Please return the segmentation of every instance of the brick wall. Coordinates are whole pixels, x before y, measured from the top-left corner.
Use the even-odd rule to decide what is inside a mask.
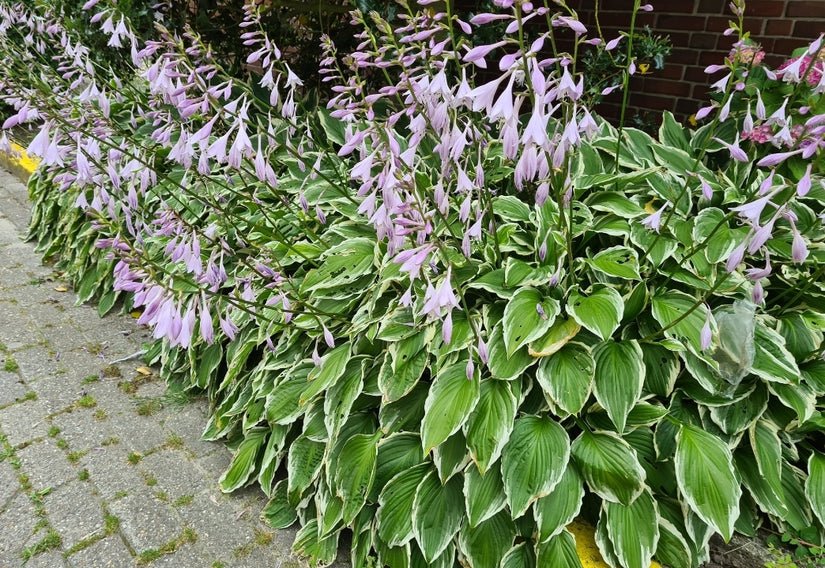
[[[691,115],[707,100],[706,94],[712,79],[704,73],[705,66],[722,63],[735,38],[722,35],[731,17],[728,0],[650,0],[654,7],[654,12],[643,12],[637,15],[636,25],[640,28],[647,24],[655,33],[670,36],[673,47],[671,55],[666,59],[665,68],[650,75],[632,77],[630,105],[642,111],[671,110],[681,119]],[[774,68],[786,59],[794,49],[807,45],[825,31],[825,0],[746,0],[745,27],[751,34],[751,38],[762,45],[767,54],[765,62]],[[628,30],[633,0],[601,0],[599,18],[604,36],[609,39],[616,36],[619,30]],[[581,20],[595,31],[593,0],[568,0],[568,5],[578,11]],[[617,97],[611,96],[600,109],[605,116],[616,117],[618,108]]]

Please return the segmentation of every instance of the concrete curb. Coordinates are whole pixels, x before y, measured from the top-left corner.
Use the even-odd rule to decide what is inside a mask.
[[[581,519],[577,519],[566,528],[575,536],[577,553],[582,564],[583,568],[610,568],[603,560],[595,541],[593,527]],[[23,148],[16,144],[12,143],[13,154],[8,154],[0,151],[0,166],[14,175],[25,184],[37,168],[39,161],[28,156]],[[661,568],[658,563],[652,561],[651,568]],[[197,440],[189,440],[191,444],[195,444]],[[287,550],[289,545],[281,544]],[[216,470],[215,475],[219,474]]]

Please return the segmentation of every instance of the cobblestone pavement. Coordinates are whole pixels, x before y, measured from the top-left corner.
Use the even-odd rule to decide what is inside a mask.
[[[32,245],[21,241],[29,219],[26,188],[13,176],[0,169],[0,568],[21,567],[76,568],[146,566],[194,568],[241,567],[302,567],[307,565],[290,554],[294,531],[273,531],[258,519],[267,497],[257,488],[248,488],[230,495],[221,494],[217,480],[230,462],[231,454],[223,445],[199,440],[206,421],[208,402],[168,390],[138,359],[111,364],[138,351],[149,334],[126,315],[109,315],[101,319],[93,305],[75,305],[76,298],[51,267],[42,264]]]

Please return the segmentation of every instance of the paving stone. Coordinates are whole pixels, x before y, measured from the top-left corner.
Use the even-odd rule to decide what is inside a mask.
[[[63,539],[63,548],[69,549],[80,541],[102,532],[104,528],[103,510],[96,496],[92,494],[90,484],[76,480],[60,487],[49,493],[44,499],[48,519],[55,530]]]
[[[70,464],[64,452],[57,447],[50,438],[39,442],[33,443],[15,452],[21,461],[21,472],[27,474],[35,492],[48,488],[54,489],[66,482],[76,478],[78,469]]]
[[[51,351],[42,345],[38,345],[16,351],[15,350],[14,357],[19,366],[19,371],[22,377],[28,381],[34,381],[46,377],[55,375],[61,368],[61,364],[53,355]]]
[[[60,551],[51,550],[34,556],[27,562],[24,564],[25,568],[64,568],[68,566],[67,562],[63,557]]]
[[[49,427],[44,417],[49,414],[48,407],[40,400],[30,400],[15,404],[0,410],[0,431],[7,435],[9,444],[16,446],[22,443],[46,436]]]
[[[28,392],[25,384],[18,374],[0,370],[0,406],[4,406],[19,400]]]
[[[17,471],[10,464],[8,458],[0,463],[0,511],[4,511],[6,507],[11,501],[19,490],[18,477]]]
[[[169,450],[163,450],[148,455],[139,463],[142,469],[152,473],[157,482],[157,487],[168,494],[171,502],[185,495],[194,495],[206,489],[203,474],[187,456],[183,451]]]
[[[199,540],[211,555],[222,558],[230,557],[233,550],[254,542],[254,533],[247,523],[235,518],[237,514],[230,497],[214,492],[197,494],[191,504],[179,509],[178,513],[183,523],[198,534]]]
[[[150,417],[139,416],[135,411],[132,415],[124,414],[110,419],[111,426],[116,436],[120,439],[121,443],[132,451],[144,454],[149,450],[165,444],[167,436],[159,424]]]
[[[120,531],[136,553],[157,548],[177,538],[184,528],[177,519],[171,506],[159,501],[144,487],[136,489],[130,494],[109,504],[109,512],[120,519]]]
[[[100,446],[104,442],[116,436],[115,431],[109,426],[108,421],[98,421],[93,418],[93,409],[78,409],[71,412],[63,413],[56,416],[52,419],[52,424],[60,429],[60,437],[67,442],[72,451],[90,450]]]
[[[219,444],[212,453],[205,455],[196,459],[197,465],[209,476],[217,480],[229,466],[231,464],[232,454],[228,449]]]
[[[150,564],[152,568],[164,568],[199,567],[210,568],[215,559],[208,554],[202,547],[198,546],[199,542],[183,544],[175,553],[162,556]],[[274,564],[273,568],[278,566]]]
[[[10,350],[15,350],[30,345],[41,343],[44,341],[44,337],[40,332],[32,321],[24,314],[20,310],[16,305],[8,301],[0,301],[0,321],[4,322],[0,330],[0,342]],[[5,275],[0,273],[0,283]]]
[[[68,557],[68,562],[71,567],[76,568],[124,568],[134,565],[134,559],[118,533],[103,539],[80,551],[73,554]],[[194,566],[185,568],[196,568]]]
[[[130,451],[120,443],[92,450],[81,458],[79,462],[79,467],[87,469],[90,475],[90,480],[102,500],[111,501],[123,492],[130,492],[141,486],[145,486],[145,480],[139,473],[137,467],[127,463],[127,457]]]
[[[163,424],[164,430],[183,438],[186,449],[192,452],[198,457],[202,457],[215,451],[221,447],[220,443],[201,440],[201,436],[208,419],[207,415],[208,403],[204,398],[194,400],[183,407],[166,407]]]
[[[36,515],[35,510],[28,497],[23,491],[18,491],[5,510],[0,515],[0,554],[12,554],[18,557],[26,542],[31,538],[35,526],[39,519]]]

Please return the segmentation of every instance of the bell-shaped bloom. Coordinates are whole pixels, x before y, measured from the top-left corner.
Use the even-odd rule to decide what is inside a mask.
[[[711,346],[712,342],[712,332],[710,314],[710,309],[706,308],[706,320],[701,330],[700,335],[700,341],[702,351],[708,350]]]
[[[670,201],[667,201],[661,208],[641,221],[643,225],[649,229],[653,230],[658,234],[660,230],[661,219],[662,215],[666,208],[670,206]]]

